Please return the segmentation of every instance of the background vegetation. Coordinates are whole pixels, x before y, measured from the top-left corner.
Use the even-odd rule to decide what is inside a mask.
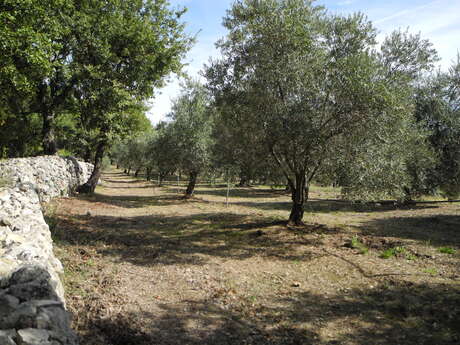
[[[194,40],[184,33],[183,10],[173,10],[167,1],[139,0],[22,1],[8,0],[1,4],[0,84],[0,153],[2,158],[57,153],[75,155],[95,163],[96,168],[89,182],[80,188],[80,192],[93,192],[99,177],[103,156],[136,175],[145,170],[146,178],[161,181],[170,174],[187,175],[189,182],[185,195],[190,198],[199,177],[216,178],[238,177],[242,187],[254,183],[284,185],[293,195],[289,223],[301,225],[312,182],[340,187],[345,198],[361,201],[387,199],[408,203],[424,195],[440,193],[452,201],[460,194],[460,128],[459,103],[460,58],[445,72],[435,68],[439,58],[430,41],[408,31],[395,30],[380,45],[376,40],[376,28],[362,13],[345,16],[331,14],[324,8],[303,0],[235,1],[222,22],[229,33],[216,44],[222,55],[204,67],[201,80],[186,80],[166,122],[153,129],[145,114],[145,102],[170,72],[180,73],[182,58]]]

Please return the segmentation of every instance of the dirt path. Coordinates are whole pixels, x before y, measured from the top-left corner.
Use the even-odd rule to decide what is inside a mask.
[[[65,282],[69,308],[74,314],[74,325],[82,338],[82,344],[114,345],[179,344],[454,344],[460,340],[459,254],[440,254],[438,246],[458,250],[460,218],[458,206],[429,205],[409,210],[355,210],[325,200],[335,196],[332,191],[314,191],[310,218],[312,225],[304,229],[289,230],[282,223],[289,209],[289,197],[267,189],[239,189],[232,192],[232,206],[225,207],[225,189],[201,186],[192,201],[180,200],[175,185],[158,188],[115,171],[103,175],[104,183],[93,197],[61,199],[48,212],[57,252],[66,269]],[[358,235],[366,250],[351,246],[352,237]],[[387,260],[381,258],[382,252],[392,248],[400,248]],[[427,226],[442,230],[429,234],[419,228]]]

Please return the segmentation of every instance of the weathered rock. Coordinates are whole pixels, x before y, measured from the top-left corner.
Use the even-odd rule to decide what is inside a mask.
[[[12,329],[8,330],[0,330],[0,344],[5,345],[16,345],[15,339],[17,339],[17,335],[18,337],[16,330]]]
[[[0,252],[2,257],[0,257],[0,288],[3,287],[4,281],[6,280],[5,278],[9,276],[14,271],[18,264],[14,261],[4,257],[5,253],[4,249],[0,249]]]
[[[0,226],[7,226],[5,227],[11,226],[11,222],[6,219],[0,219]],[[10,194],[8,194],[8,199],[10,198]],[[7,201],[6,199],[5,201]]]
[[[52,238],[41,209],[41,203],[49,201],[52,197],[68,196],[89,178],[93,166],[78,161],[72,158],[63,158],[55,156],[5,160],[0,161],[0,176],[9,180],[8,187],[3,187],[0,191],[0,345],[38,344],[43,345],[77,345],[76,337],[70,328],[70,319],[65,307],[63,287],[59,276],[62,272],[62,265],[53,254]]]
[[[19,305],[19,307],[12,313],[4,319],[4,325],[8,328],[12,327],[19,328],[36,328],[36,321],[35,321],[37,313],[37,308],[33,304],[25,302]]]
[[[0,296],[0,316],[9,314],[13,310],[19,307],[19,299],[11,295],[5,294],[1,295]]]
[[[8,292],[22,301],[25,301],[31,299],[38,299],[51,297],[53,295],[57,298],[59,298],[55,292],[53,287],[49,284],[42,281],[35,281],[26,283],[13,285],[8,288]]]
[[[0,296],[0,323],[2,326],[2,328],[9,328],[8,325],[14,326],[16,322],[12,322],[10,319],[14,318],[16,320],[15,312],[19,309],[19,299],[13,296],[4,293],[4,294]]]
[[[49,345],[52,343],[49,341],[50,337],[50,333],[46,330],[40,329],[28,328],[26,329],[22,329],[18,331],[18,341],[19,339],[18,345]]]

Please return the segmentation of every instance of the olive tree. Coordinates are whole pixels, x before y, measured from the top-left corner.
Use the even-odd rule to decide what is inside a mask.
[[[210,165],[210,155],[212,142],[211,138],[212,124],[210,113],[210,99],[207,91],[202,84],[197,81],[188,80],[185,84],[182,89],[180,96],[174,101],[171,112],[169,116],[172,121],[172,130],[176,143],[177,160],[180,168],[188,173],[189,177],[188,185],[185,194],[186,198],[192,197],[198,176]]]
[[[304,0],[241,0],[235,2],[224,19],[224,24],[229,34],[216,45],[221,49],[222,58],[212,62],[205,72],[209,87],[215,97],[217,106],[231,106],[233,102],[248,109],[244,112],[246,120],[257,124],[257,130],[263,142],[287,180],[292,192],[292,206],[289,220],[290,224],[301,224],[304,212],[304,203],[308,197],[308,186],[329,160],[337,154],[337,150],[365,136],[387,132],[392,135],[399,136],[397,122],[410,122],[407,97],[385,76],[384,67],[375,52],[375,41],[376,31],[363,15],[355,14],[345,17],[328,14],[324,9]]]
[[[177,170],[179,163],[178,164],[179,155],[177,138],[174,131],[172,123],[162,122],[156,126],[156,134],[149,143],[147,154],[148,165],[149,171],[153,171],[157,174],[159,186],[162,186],[164,180],[167,176],[172,174]]]
[[[418,120],[429,132],[429,137],[430,143],[438,158],[431,170],[432,175],[431,178],[432,185],[441,189],[444,194],[450,199],[458,198],[460,195],[460,58],[458,57],[456,62],[451,66],[447,72],[440,72],[428,79],[424,84],[419,87],[416,99],[416,115]]]
[[[343,187],[342,191],[345,197],[372,200],[387,198],[395,198],[401,202],[409,202],[423,194],[432,193],[436,187],[433,180],[433,172],[437,159],[436,154],[429,142],[430,129],[417,121],[416,103],[420,90],[425,88],[426,80],[431,74],[438,59],[436,51],[428,40],[421,38],[420,34],[412,34],[407,31],[396,30],[388,35],[383,42],[376,56],[381,65],[381,73],[387,84],[394,90],[393,94],[397,96],[394,100],[399,106],[399,111],[391,116],[379,116],[380,126],[365,126],[356,139],[340,145],[335,162],[329,167],[339,185]]]
[[[212,158],[213,164],[215,168],[220,168],[225,170],[230,166],[235,170],[239,178],[239,187],[249,186],[251,182],[259,178],[266,178],[268,170],[271,170],[271,159],[270,154],[264,145],[258,129],[258,124],[247,120],[243,114],[247,107],[239,107],[237,103],[233,102],[231,107],[225,107],[221,106],[218,111],[213,111],[213,121],[214,123],[212,137],[213,137]]]

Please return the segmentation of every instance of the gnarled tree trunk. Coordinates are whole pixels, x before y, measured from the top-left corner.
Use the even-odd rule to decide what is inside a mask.
[[[93,171],[88,181],[77,189],[78,193],[90,194],[94,193],[96,187],[100,177],[102,168],[102,161],[106,145],[106,141],[103,141],[98,144],[96,151]]]
[[[193,195],[197,179],[198,173],[199,172],[193,171],[189,173],[189,181],[185,194],[184,198],[191,198]]]
[[[288,224],[293,225],[303,225],[303,221],[302,221],[304,213],[304,204],[308,196],[306,192],[307,191],[306,186],[306,180],[305,173],[296,173],[295,180],[295,185],[291,181],[292,187],[291,185],[292,191],[292,205],[291,212],[289,218]]]

